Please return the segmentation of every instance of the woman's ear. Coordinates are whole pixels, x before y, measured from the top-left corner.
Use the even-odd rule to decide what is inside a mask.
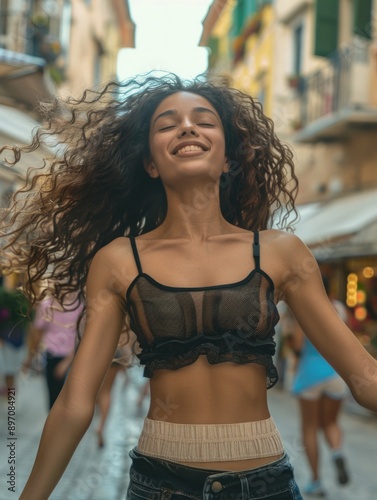
[[[154,179],[159,177],[159,173],[155,165],[151,159],[149,160],[144,160],[144,168],[151,178],[155,178]]]
[[[225,157],[225,160],[223,168],[223,173],[229,173],[230,169],[229,162],[228,163],[228,159],[229,158]]]

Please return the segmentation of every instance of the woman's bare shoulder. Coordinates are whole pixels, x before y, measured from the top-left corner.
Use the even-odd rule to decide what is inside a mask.
[[[120,255],[123,257],[132,256],[132,249],[129,237],[117,237],[109,243],[97,251],[96,255],[102,258],[106,258],[115,259]]]
[[[93,259],[92,266],[103,271],[106,269],[106,275],[115,288],[124,292],[137,274],[137,270],[129,238],[125,237],[120,237],[115,239],[100,249],[95,255]]]
[[[281,250],[286,251],[291,251],[297,249],[308,249],[304,243],[301,239],[291,232],[283,230],[273,229],[268,229],[260,231],[260,238],[261,244],[269,245],[273,247],[277,246],[280,247],[281,245]]]
[[[291,279],[301,272],[301,269],[313,268],[316,267],[314,256],[302,240],[291,232],[273,229],[260,231],[261,259],[262,265],[265,269],[273,278],[276,286],[282,287],[287,280]]]

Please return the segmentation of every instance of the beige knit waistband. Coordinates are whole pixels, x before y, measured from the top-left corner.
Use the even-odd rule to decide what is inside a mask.
[[[209,462],[242,460],[280,455],[284,451],[281,436],[271,416],[269,419],[252,422],[229,424],[180,424],[161,421],[145,418],[142,432],[138,442],[137,448],[140,453],[162,459],[179,462]]]

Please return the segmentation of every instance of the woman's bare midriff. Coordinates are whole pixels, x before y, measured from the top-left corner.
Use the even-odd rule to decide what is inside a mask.
[[[267,402],[266,379],[266,367],[253,363],[242,365],[228,362],[212,365],[208,363],[206,356],[200,356],[196,362],[186,367],[176,370],[159,370],[155,372],[150,382],[151,389],[150,408],[147,416],[149,419],[181,424],[229,424],[264,420],[270,417]],[[227,462],[178,462],[191,467],[216,470],[245,470],[262,466],[279,459],[282,455]]]
[[[205,469],[209,469],[219,471],[238,471],[254,469],[273,462],[277,460],[283,456],[281,453],[280,455],[268,457],[245,460],[225,462],[226,461],[218,462],[179,462],[180,464],[191,467]]]

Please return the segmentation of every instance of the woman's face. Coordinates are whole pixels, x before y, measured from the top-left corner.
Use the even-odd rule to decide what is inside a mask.
[[[151,177],[161,177],[162,182],[166,185],[174,185],[181,180],[198,178],[217,180],[223,172],[227,171],[227,165],[225,155],[225,142],[223,126],[220,118],[214,107],[202,96],[188,92],[178,92],[166,98],[160,103],[152,117],[149,134],[150,158],[145,164],[147,170]]]

